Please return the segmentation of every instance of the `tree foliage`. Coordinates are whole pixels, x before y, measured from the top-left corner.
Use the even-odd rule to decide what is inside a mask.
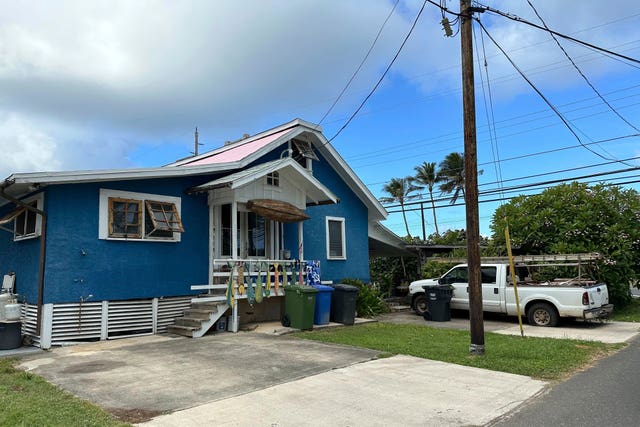
[[[452,194],[450,203],[454,204],[461,194],[464,199],[464,184],[465,180],[464,173],[464,158],[462,153],[453,152],[444,157],[446,158],[439,163],[437,174],[442,183],[439,188],[444,194]]]
[[[599,252],[604,258],[591,273],[594,279],[607,283],[611,300],[615,305],[623,305],[629,302],[629,283],[637,283],[640,271],[640,196],[636,190],[600,185],[591,186],[576,182],[551,188],[538,195],[517,197],[495,211],[492,221],[493,243],[495,248],[505,248],[504,230],[508,220],[512,245],[525,254]]]
[[[383,202],[397,202],[400,204],[407,234],[407,236],[411,237],[406,216],[405,207],[406,202],[410,196],[410,194],[422,188],[418,186],[414,185],[414,178],[410,176],[402,178],[392,178],[388,183],[384,185],[383,190],[391,196],[379,199]]]
[[[423,162],[422,164],[414,168],[416,174],[414,180],[419,184],[426,187],[429,193],[433,216],[435,231],[437,236],[439,233],[437,222],[435,202],[434,203],[433,193],[434,187],[441,179],[440,175],[437,172],[435,162]]]

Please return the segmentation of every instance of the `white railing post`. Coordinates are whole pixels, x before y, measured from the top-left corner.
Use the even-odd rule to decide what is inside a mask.
[[[109,303],[107,300],[103,300],[101,304],[102,304],[101,311],[101,335],[100,339],[104,341],[108,339],[108,321]]]
[[[41,311],[42,315],[40,331],[40,348],[45,349],[51,348],[52,342],[52,336],[53,314],[53,304],[44,304]]]
[[[152,301],[152,332],[154,335],[157,334],[158,314],[158,308],[159,302],[158,298],[153,298]]]

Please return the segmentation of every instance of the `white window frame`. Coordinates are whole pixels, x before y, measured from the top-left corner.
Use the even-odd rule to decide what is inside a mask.
[[[16,230],[17,222],[17,217],[13,219],[14,225],[14,234],[13,241],[19,241],[37,238],[41,236],[42,232],[42,215],[36,213],[25,208],[26,215],[35,215],[36,217],[35,229],[34,233],[26,234],[22,235],[18,235]],[[42,211],[44,204],[44,193],[41,192],[31,197],[21,200],[24,204],[29,204],[36,201],[36,208]]]
[[[334,217],[326,216],[326,252],[328,260],[346,260],[346,242],[345,217]],[[342,256],[331,256],[330,251],[330,230],[329,223],[332,221],[341,223],[341,230],[342,252]]]
[[[181,199],[180,197],[125,191],[106,189],[100,189],[99,198],[99,232],[98,238],[103,240],[128,241],[181,242],[181,232],[173,232],[173,238],[148,236],[146,234],[146,211],[147,213],[146,201],[168,203],[174,203],[179,216],[182,218],[181,205]],[[119,198],[140,201],[142,206],[141,217],[141,238],[109,237],[109,198]]]
[[[272,187],[280,187],[280,175],[278,171],[275,171],[270,173],[265,176],[266,185]]]

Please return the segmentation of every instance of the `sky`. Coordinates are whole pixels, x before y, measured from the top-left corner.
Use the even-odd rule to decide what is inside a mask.
[[[0,178],[18,172],[154,167],[191,155],[194,129],[197,125],[203,153],[247,133],[251,135],[297,118],[322,125],[324,136],[332,139],[370,93],[398,51],[424,2],[420,0],[256,0],[224,1],[84,0],[19,2],[0,0]],[[474,27],[474,58],[476,65],[476,94],[481,233],[489,236],[492,213],[501,202],[492,200],[543,191],[545,181],[570,181],[578,177],[628,169],[623,173],[598,175],[581,181],[625,183],[624,188],[638,188],[637,180],[640,152],[640,64],[559,39],[578,71],[547,32],[489,12],[477,15],[491,37],[565,120],[568,126],[516,71],[477,23]],[[450,152],[463,152],[460,53],[460,36],[444,37],[439,7],[427,3],[404,47],[382,81],[350,123],[331,142],[376,198],[387,196],[381,188],[391,179],[415,174],[414,168],[424,162],[439,162]],[[640,58],[640,3],[631,0],[581,1],[531,0],[548,28],[631,58]],[[440,230],[465,228],[465,206],[453,206],[436,190],[437,219]],[[527,0],[484,1],[486,6],[541,24]],[[391,205],[385,225],[400,235],[406,234],[402,215]],[[423,236],[420,210],[406,212],[411,235]],[[431,210],[424,210],[426,236],[435,231]],[[340,93],[362,62],[362,66],[341,98]],[[457,13],[458,1],[445,1],[447,7]],[[414,201],[429,197],[422,190]]]

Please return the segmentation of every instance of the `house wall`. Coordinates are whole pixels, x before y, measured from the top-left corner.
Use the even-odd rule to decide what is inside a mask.
[[[16,273],[15,288],[15,293],[19,294],[19,301],[22,302],[24,296],[30,299],[33,297],[33,301],[37,301],[37,287],[39,271],[40,249],[40,238],[22,240],[13,242],[13,234],[0,229],[0,275],[5,275],[12,271]],[[0,216],[3,216],[16,208],[13,203],[9,203],[0,209]],[[47,204],[47,198],[46,194],[43,200],[45,211]],[[13,223],[9,223],[4,227],[13,229]]]
[[[330,165],[319,155],[319,161],[313,161],[313,175],[333,192],[341,201],[337,204],[308,207],[306,211],[312,218],[304,222],[304,257],[308,260],[321,260],[321,281],[330,280],[338,284],[343,278],[353,278],[363,280],[366,284],[369,280],[368,221],[368,212],[367,208]],[[326,216],[339,217],[345,218],[346,260],[328,260],[326,246],[327,233],[326,228]],[[298,258],[298,237],[297,224],[285,224],[285,248],[290,249],[293,258]]]
[[[190,286],[194,284],[206,284],[208,272],[208,212],[206,195],[185,195],[184,190],[209,178],[193,178],[129,181],[66,185],[52,185],[45,188],[45,209],[48,214],[47,249],[44,303],[76,302],[92,294],[91,301],[134,299],[186,295],[192,293]],[[185,231],[180,242],[98,240],[99,188],[181,197],[181,217]],[[2,259],[0,266],[3,270],[12,269],[16,271],[19,290],[31,304],[37,302],[37,275],[39,239],[20,242],[2,240],[0,252]]]

